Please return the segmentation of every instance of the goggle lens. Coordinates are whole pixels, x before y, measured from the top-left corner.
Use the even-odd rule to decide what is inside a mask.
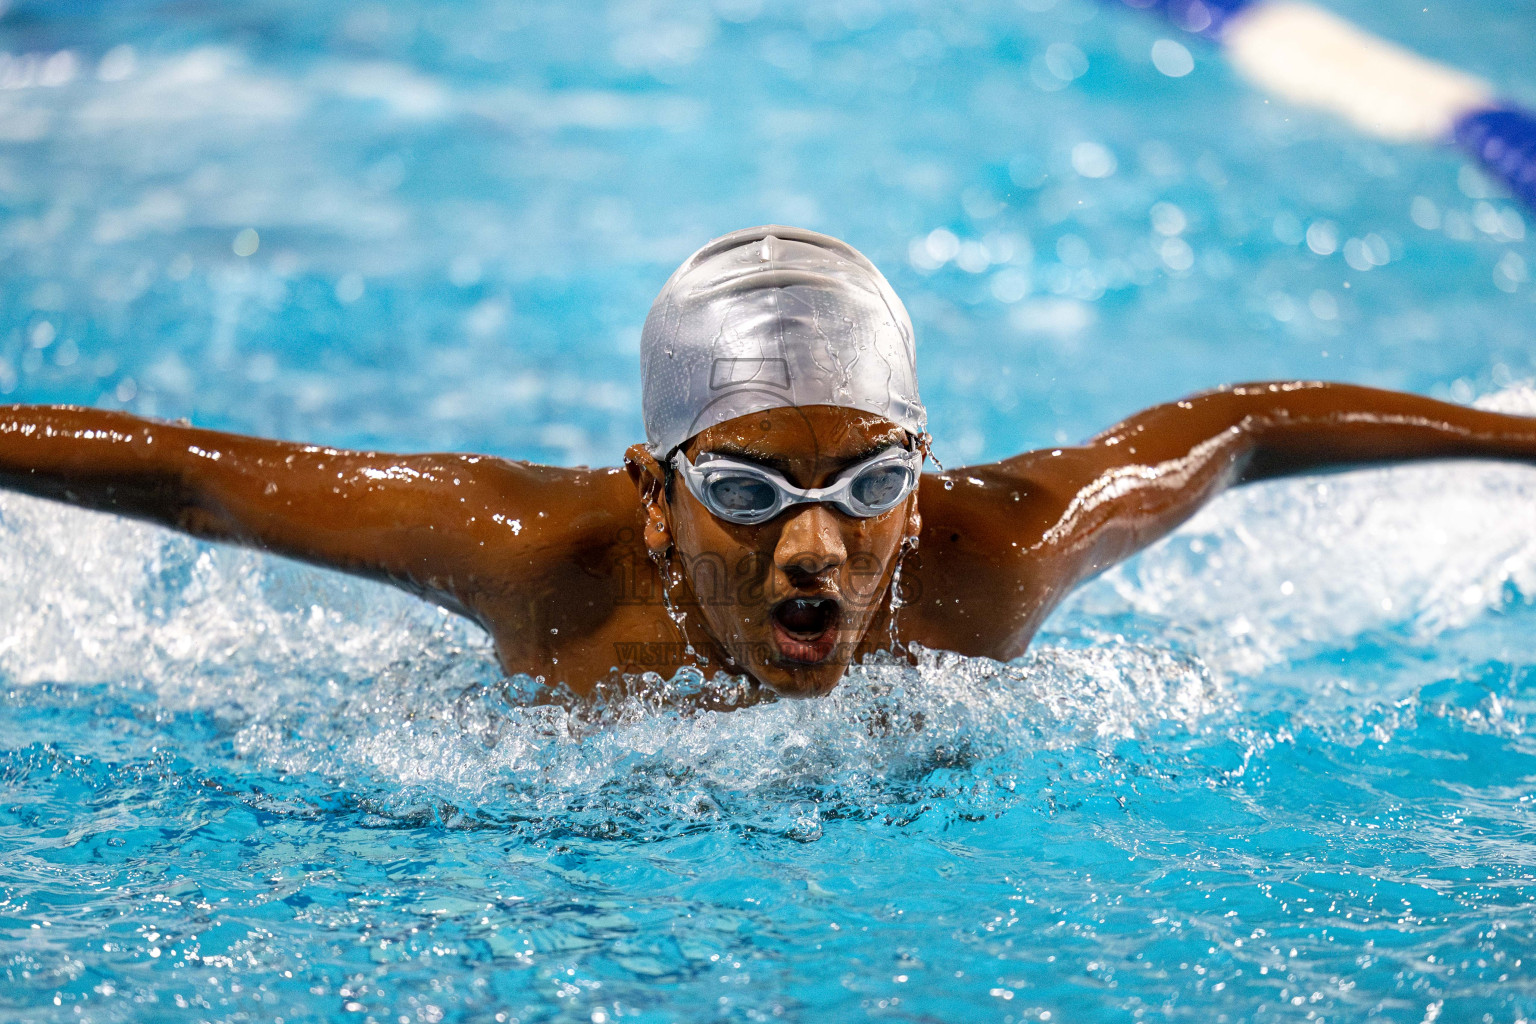
[[[894,506],[905,496],[909,474],[904,467],[892,465],[871,467],[852,481],[849,493],[857,502],[874,510],[884,510]]]
[[[770,509],[776,504],[777,494],[774,488],[767,482],[747,475],[721,474],[713,477],[708,484],[709,504],[727,515],[756,516]]]

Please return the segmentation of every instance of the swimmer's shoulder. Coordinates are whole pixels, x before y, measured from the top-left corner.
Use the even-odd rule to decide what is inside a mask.
[[[915,556],[904,565],[908,606],[902,613],[902,630],[906,638],[927,646],[992,657],[1011,658],[1022,652],[1053,600],[1063,573],[1059,561],[1040,551],[1039,540],[1061,514],[1060,490],[1049,469],[1039,469],[1037,461],[1020,457],[1005,462],[964,467],[923,475],[917,504],[922,524]]]
[[[558,638],[562,645],[601,635],[618,613],[647,610],[636,600],[649,565],[643,542],[639,502],[632,481],[621,467],[558,467],[498,458],[484,458],[477,475],[489,497],[483,512],[468,530],[477,538],[474,570],[460,582],[468,606],[492,634],[507,664],[537,664]]]
[[[1058,519],[1064,502],[1070,502],[1083,468],[1072,447],[1030,451],[1001,461],[924,474],[920,490],[919,507],[924,520],[925,541],[931,533],[936,544],[957,545],[968,536],[984,548],[995,551],[1015,550],[1021,537],[1043,533]]]
[[[504,526],[514,547],[539,547],[553,549],[623,543],[638,521],[638,504],[632,482],[621,467],[561,467],[491,456],[466,456],[476,462],[476,477],[482,485],[482,495],[493,520]]]

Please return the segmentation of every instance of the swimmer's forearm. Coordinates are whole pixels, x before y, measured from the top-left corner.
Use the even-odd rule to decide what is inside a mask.
[[[353,508],[340,501],[317,517],[315,508],[295,508],[296,501],[311,504],[318,483],[339,496],[342,490],[316,478],[326,469],[326,457],[338,466],[337,485],[356,470],[355,461],[370,455],[220,432],[113,411],[69,406],[0,406],[0,486],[86,508],[144,519],[211,539],[259,543],[268,539],[282,546],[288,528],[277,519],[284,510],[303,518],[305,527],[323,526]]]
[[[326,529],[343,526],[343,517],[360,511],[347,501],[316,502],[316,489],[341,497],[341,483],[357,472],[358,453],[224,433],[107,410],[64,406],[0,406],[0,486],[85,508],[139,518],[208,539],[237,542],[303,556],[320,541]],[[326,470],[327,455],[339,469],[335,481],[317,479]]]
[[[206,539],[237,543],[366,576],[388,580],[460,611],[455,576],[463,580],[467,547],[480,541],[472,529],[485,495],[475,484],[474,456],[404,456],[340,450],[211,431],[104,410],[69,407],[5,406],[0,407],[0,486],[82,507],[146,520]]]
[[[179,461],[168,433],[174,427],[119,412],[76,407],[11,405],[0,407],[0,487],[93,509],[165,522],[186,506],[188,494],[175,463]]]
[[[1348,385],[1309,382],[1305,383],[1248,385],[1230,390],[1234,400],[1256,404],[1254,411],[1244,412],[1240,427],[1250,439],[1250,448],[1237,482],[1246,483],[1294,475],[1414,461],[1455,458],[1482,458],[1536,463],[1536,418],[1478,409],[1407,393]]]
[[[1397,392],[1322,382],[1276,382],[1234,386],[1145,410],[1080,446],[1031,453],[1000,465],[1046,492],[1037,524],[1024,527],[1042,538],[1030,546],[1042,555],[1062,555],[1078,576],[1091,576],[1167,534],[1230,486],[1294,475],[1410,461],[1447,458],[1489,458],[1536,462],[1536,418],[1506,415]]]
[[[1486,458],[1536,461],[1536,418],[1490,412],[1407,393],[1343,384],[1303,381],[1237,385],[1146,410],[1093,439],[1086,447],[1107,469],[1134,463],[1165,476],[1176,469],[1192,471],[1204,463],[1219,465],[1223,484],[1245,483],[1293,475],[1407,461],[1447,458]]]

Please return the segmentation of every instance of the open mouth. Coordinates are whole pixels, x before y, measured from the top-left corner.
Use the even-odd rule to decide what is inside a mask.
[[[837,625],[841,615],[840,602],[832,597],[798,597],[784,600],[773,607],[771,615],[775,640],[783,660],[803,664],[819,664],[830,656],[836,644]]]

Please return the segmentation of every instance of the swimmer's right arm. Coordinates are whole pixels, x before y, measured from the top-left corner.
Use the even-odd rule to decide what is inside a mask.
[[[505,588],[519,568],[508,560],[522,557],[529,572],[536,571],[538,559],[525,556],[540,545],[538,514],[526,515],[556,477],[573,472],[472,455],[402,455],[352,451],[242,436],[86,407],[0,405],[0,487],[152,522],[202,538],[239,544],[392,583],[477,620],[485,589]]]

